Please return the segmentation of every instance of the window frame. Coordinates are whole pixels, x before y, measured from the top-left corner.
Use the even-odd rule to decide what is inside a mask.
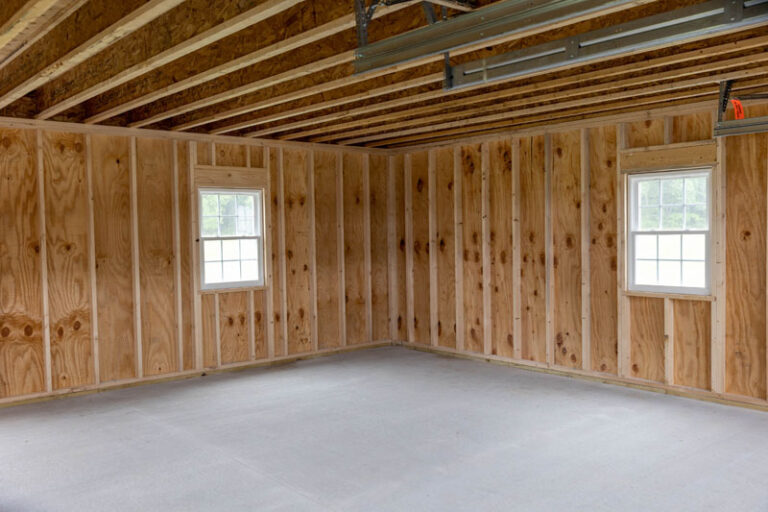
[[[266,276],[266,212],[265,199],[267,191],[264,187],[215,187],[199,186],[197,190],[198,212],[198,227],[200,274],[200,290],[204,292],[218,291],[232,289],[263,289],[267,287]],[[247,236],[227,236],[207,237],[203,235],[203,216],[202,199],[203,194],[211,194],[252,195],[259,196],[258,205],[254,204],[254,225],[259,227],[261,235]],[[223,241],[225,240],[256,240],[259,258],[258,263],[259,280],[239,281],[224,281],[213,283],[206,283],[205,270],[206,265],[205,256],[205,241]]]
[[[676,169],[631,173],[627,175],[627,208],[628,212],[627,233],[627,291],[632,292],[642,292],[675,295],[708,296],[711,294],[712,280],[712,260],[713,250],[712,246],[713,212],[713,182],[714,170],[711,166],[688,169]],[[707,183],[706,187],[707,195],[706,207],[708,223],[707,230],[643,230],[637,229],[638,213],[640,208],[638,194],[638,184],[644,179],[655,178],[670,179],[690,177],[698,174],[706,175]],[[636,247],[635,240],[637,235],[691,235],[700,234],[705,236],[705,286],[701,287],[635,284],[635,277]],[[683,201],[683,208],[686,204],[684,196]],[[682,258],[681,252],[681,261],[687,261]]]

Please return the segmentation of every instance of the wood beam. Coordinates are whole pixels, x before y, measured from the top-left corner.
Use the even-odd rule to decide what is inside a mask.
[[[165,69],[113,90],[103,98],[97,98],[87,106],[93,114],[85,122],[95,123],[201,85],[207,85],[182,96],[181,101],[171,101],[176,107],[192,105],[181,111],[174,109],[166,118],[262,89],[268,86],[325,69],[329,66],[353,62],[356,43],[353,30],[355,24],[354,16],[348,3],[329,0],[305,2],[264,23],[227,38],[214,48],[204,48],[171,64]],[[320,48],[309,48],[282,61],[276,59],[273,66],[255,66],[308,45],[321,42]],[[377,11],[378,18],[404,9],[408,5],[398,4]],[[327,39],[349,30],[348,36],[329,45]],[[275,66],[286,67],[283,71],[274,72]],[[270,82],[274,74],[283,75]],[[147,124],[162,120],[155,118]],[[198,92],[205,92],[199,99]],[[296,62],[307,62],[297,66]]]
[[[138,77],[143,74],[242,30],[253,24],[271,17],[303,1],[299,0],[263,0],[257,3],[251,2],[244,3],[225,0],[187,0],[146,25],[127,38],[116,43],[94,58],[78,66],[42,87],[39,92],[38,119],[47,119],[99,94]]]
[[[0,109],[6,106],[74,67],[138,29],[177,5],[184,0],[122,0],[118,2],[111,0],[92,0],[84,5],[46,35],[33,46],[0,71]]]
[[[540,83],[529,83],[529,76],[519,83],[514,81],[509,88],[450,101],[431,101],[464,91],[450,91],[438,90],[351,109],[347,109],[322,116],[315,116],[288,124],[278,125],[247,133],[251,137],[262,137],[276,133],[314,125],[321,125],[316,128],[287,134],[279,138],[286,140],[296,140],[321,134],[326,135],[351,128],[416,116],[422,116],[452,108],[548,90],[563,90],[563,94],[567,94],[566,88],[593,80],[613,79],[623,74],[635,73],[643,71],[649,72],[655,68],[672,65],[678,65],[708,57],[714,58],[758,48],[768,45],[768,35],[743,40],[665,56],[587,72],[569,73],[565,76]],[[212,130],[211,133],[227,133],[253,126],[258,126],[270,122],[272,118],[264,116]],[[408,110],[402,110],[331,125],[327,123],[353,118],[381,110],[393,109],[408,106]],[[284,114],[296,117],[305,114],[308,108],[303,107]],[[437,82],[444,78],[441,72],[424,77],[433,79]],[[431,102],[422,106],[412,106],[424,102]]]
[[[59,0],[6,0],[0,7],[0,50],[28,29],[42,17],[47,12],[57,4]]]
[[[476,116],[463,119],[438,122],[433,118],[420,119],[418,124],[427,123],[415,128],[402,128],[403,123],[392,125],[395,131],[389,132],[382,126],[376,127],[374,135],[345,139],[337,135],[332,138],[336,140],[342,139],[340,143],[346,145],[358,144],[395,136],[408,135],[475,124],[481,124],[510,118],[519,117],[522,113],[527,115],[573,107],[582,107],[590,105],[599,105],[604,102],[653,95],[673,90],[681,90],[708,85],[718,85],[720,81],[746,79],[763,74],[768,73],[768,65],[746,70],[739,69],[705,75],[701,77],[669,83],[657,83],[647,87],[642,87],[647,81],[647,76],[613,83],[611,87],[598,86],[599,90],[594,87],[583,88],[583,94],[595,94],[592,96],[565,101],[557,101],[557,93],[534,98],[534,102],[549,100],[554,103],[525,108],[521,102],[531,103],[530,99],[517,100],[492,106],[455,113],[450,117],[463,116]],[[324,140],[329,137],[320,137]]]
[[[180,122],[181,129],[188,129],[253,111],[262,108],[266,108],[263,95],[254,95],[250,98],[242,98],[212,110],[205,114],[192,116]],[[454,56],[466,55],[470,59],[489,54],[487,48],[490,44],[499,44],[514,40],[519,40],[545,31],[541,28],[535,28],[493,42],[474,45],[455,51]],[[311,94],[318,94],[353,83],[383,75],[379,74],[364,75],[365,77],[354,76],[351,66],[349,73],[339,80],[322,83],[318,80],[313,80],[314,85]],[[580,21],[591,20],[595,23],[602,17],[610,15],[618,15],[619,11],[629,9],[626,5],[620,9],[613,7],[593,12],[587,16],[576,19],[559,22],[545,30],[556,38],[558,34],[557,30]],[[442,56],[432,56],[418,61],[402,64],[393,69],[399,70],[412,68],[428,64],[442,62]],[[651,0],[639,0],[633,7],[649,3]],[[154,122],[157,122],[159,112],[154,112]],[[505,47],[496,49],[500,51],[505,51],[509,48]],[[299,98],[295,96],[285,101],[292,101]],[[191,123],[192,119],[196,122],[194,127]],[[278,103],[274,103],[266,106],[271,106]]]

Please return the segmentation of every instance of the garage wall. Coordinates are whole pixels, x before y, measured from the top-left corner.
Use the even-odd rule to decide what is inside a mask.
[[[693,300],[689,297],[626,293],[622,288],[622,223],[621,155],[634,149],[711,140],[712,114],[706,111],[684,115],[648,116],[630,121],[481,139],[465,143],[401,151],[405,204],[405,276],[400,277],[408,295],[406,343],[435,350],[446,350],[537,367],[671,389],[703,391],[707,395],[761,402],[766,399],[766,231],[768,156],[768,134],[728,137],[718,146],[717,161],[722,182],[716,184],[716,194],[723,194],[724,218],[716,219],[714,229],[719,229],[724,265],[711,296]],[[748,116],[766,115],[766,107],[753,107]]]
[[[0,402],[175,376],[335,350],[390,339],[388,223],[394,188],[387,155],[285,146],[276,147],[173,139],[29,129],[0,128]],[[228,170],[268,169],[268,287],[264,289],[198,292],[195,198],[192,175],[197,168]]]

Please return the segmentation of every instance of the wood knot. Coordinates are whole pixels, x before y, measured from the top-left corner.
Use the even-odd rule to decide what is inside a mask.
[[[255,319],[257,323],[261,322],[262,318],[262,313],[260,312],[256,312],[255,315]]]
[[[632,370],[634,373],[638,373],[639,371],[639,366],[637,364],[633,364],[632,366]]]
[[[78,331],[81,327],[81,322],[76,320],[73,325],[73,329],[76,331]]]
[[[32,336],[34,331],[31,325],[25,325],[24,330],[24,332],[25,336],[30,337]]]
[[[10,334],[10,329],[6,326],[4,326],[0,332],[0,336],[4,337],[2,338],[7,338]]]
[[[229,326],[233,326],[234,324],[234,319],[231,317],[227,317],[227,322]]]
[[[558,147],[556,150],[557,155],[558,157],[562,157],[563,153],[562,148]]]
[[[747,230],[743,230],[741,234],[742,241],[748,241],[751,237],[751,231]]]
[[[424,185],[423,180],[420,178],[418,178],[417,181],[416,188],[418,192],[422,192]]]
[[[60,326],[57,330],[57,333],[59,337],[63,337],[64,333],[64,329]]]

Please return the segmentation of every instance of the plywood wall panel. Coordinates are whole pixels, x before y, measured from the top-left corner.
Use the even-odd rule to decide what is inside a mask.
[[[304,150],[291,150],[285,149],[283,157],[285,215],[286,300],[287,304],[286,320],[288,328],[288,354],[311,352],[311,303],[310,240],[311,223],[309,205],[309,153]]]
[[[438,312],[437,335],[439,347],[456,348],[456,338],[457,334],[456,315],[455,220],[454,159],[454,151],[451,147],[435,150],[436,208],[436,230],[437,272]]]
[[[631,356],[631,376],[652,381],[663,382],[665,377],[665,360],[664,355],[665,343],[664,320],[664,299],[640,297],[630,297],[630,334]]]
[[[254,354],[256,360],[264,359],[268,357],[268,353],[266,329],[266,291],[262,290],[253,291],[253,333],[255,349]]]
[[[412,321],[414,338],[410,342],[429,345],[431,341],[430,334],[430,260],[429,256],[430,246],[429,217],[429,165],[427,152],[419,152],[411,154],[411,178],[412,216],[411,220],[413,237],[412,248],[412,277],[413,315]]]
[[[282,265],[281,251],[283,198],[281,194],[281,166],[280,149],[273,148],[269,153],[270,190],[271,226],[271,251],[272,281],[269,285],[271,289],[272,297],[274,349],[274,355],[278,357],[286,354],[283,306]]]
[[[227,144],[215,143],[216,162],[216,166],[247,167],[248,159],[248,146],[232,144]]]
[[[665,143],[665,122],[663,118],[657,118],[628,123],[626,125],[626,140],[627,148],[634,148],[661,145]]]
[[[219,293],[219,323],[221,359],[221,364],[229,364],[247,361],[249,357],[250,346],[249,329],[249,301],[247,292]]]
[[[673,300],[674,326],[674,380],[675,384],[703,389],[710,389],[711,354],[711,302],[687,300]]]
[[[766,398],[766,207],[766,180],[768,160],[768,134],[758,134],[726,138],[726,392],[760,398]]]
[[[136,347],[134,315],[131,210],[130,157],[130,141],[129,137],[92,136],[92,172],[93,180],[96,271],[100,380],[106,382],[136,377]]]
[[[702,113],[688,114],[681,116],[676,116],[672,118],[672,138],[671,143],[680,143],[689,142],[712,139],[713,137],[713,125],[712,113],[708,112],[700,112]]]
[[[183,355],[183,370],[195,369],[196,359],[194,329],[194,300],[192,258],[190,248],[194,247],[190,229],[192,222],[193,211],[190,199],[190,184],[191,180],[190,171],[188,142],[182,142],[177,145],[178,184],[179,240],[179,261],[181,277],[181,286],[180,290],[181,298],[180,324]]]
[[[482,210],[482,153],[480,144],[462,146],[460,150],[462,184],[463,256],[464,337],[466,350],[474,352],[484,352],[483,303]]]
[[[372,333],[374,341],[390,340],[389,327],[388,258],[388,240],[387,236],[388,212],[387,196],[388,188],[388,157],[384,155],[370,155],[369,181],[371,256],[371,297],[372,319]]]
[[[581,211],[581,160],[580,153],[581,139],[579,131],[570,131],[552,135],[552,159],[551,200],[553,267],[553,331],[555,352],[554,359],[556,365],[580,368],[582,356],[581,341]]]
[[[178,371],[178,350],[176,332],[176,294],[173,237],[173,147],[171,141],[139,138],[137,142],[137,178],[141,302],[142,349],[144,375],[158,375]]]
[[[199,142],[196,145],[196,163],[200,165],[212,165],[213,159],[213,143]]]
[[[318,342],[320,349],[341,346],[341,332],[339,323],[340,293],[339,281],[341,277],[338,250],[338,228],[337,209],[339,198],[337,198],[337,153],[316,151],[314,155],[315,218],[317,286]]]
[[[216,298],[214,294],[203,294],[201,300],[201,331],[203,350],[203,364],[205,368],[212,368],[218,366],[217,336],[217,332],[219,328],[217,321]]]
[[[53,389],[59,389],[87,385],[95,382],[93,361],[92,336],[91,282],[89,263],[89,224],[88,187],[86,169],[86,144],[84,135],[48,132],[43,135],[43,158],[45,182],[45,210],[46,216],[48,288],[51,350],[51,366]]]
[[[395,224],[396,256],[395,264],[396,274],[397,309],[396,316],[396,339],[404,342],[407,338],[407,311],[406,276],[406,255],[405,218],[405,205],[404,201],[405,193],[404,166],[404,159],[402,155],[395,155],[393,159],[395,186]]]
[[[491,329],[492,353],[504,357],[514,357],[513,296],[516,280],[513,275],[512,263],[513,249],[513,186],[512,141],[506,138],[489,143],[489,219],[491,271],[490,279],[491,291]]]
[[[359,344],[367,341],[366,308],[366,295],[367,281],[365,273],[365,228],[364,203],[365,199],[363,173],[363,155],[355,153],[344,153],[343,158],[344,244],[346,311],[346,325],[347,345]]]
[[[590,202],[590,313],[591,335],[591,369],[595,371],[617,374],[618,361],[617,240],[616,162],[617,157],[616,130],[612,125],[589,130]]]
[[[545,141],[543,136],[522,138],[520,142],[520,218],[521,240],[521,305],[522,355],[523,359],[539,362],[546,362],[546,254],[545,229]]]
[[[43,392],[46,388],[43,331],[42,269],[41,251],[42,247],[36,147],[36,132],[29,130],[0,130],[0,398]]]

